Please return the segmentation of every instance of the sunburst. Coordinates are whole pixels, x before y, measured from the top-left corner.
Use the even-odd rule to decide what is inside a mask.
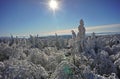
[[[49,3],[50,8],[54,11],[57,9],[58,9],[58,4],[57,0],[51,0]]]

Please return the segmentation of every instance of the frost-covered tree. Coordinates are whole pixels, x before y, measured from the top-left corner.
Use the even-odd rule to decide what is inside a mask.
[[[72,35],[72,39],[76,40],[74,39],[76,39],[76,34],[73,29],[72,31],[71,29]]]
[[[84,46],[85,34],[86,28],[85,30],[84,23],[84,22],[81,18],[80,22],[80,26],[79,24],[78,28],[77,41],[78,52],[80,52],[84,51]]]

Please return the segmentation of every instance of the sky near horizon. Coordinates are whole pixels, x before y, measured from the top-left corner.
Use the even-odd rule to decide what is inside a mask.
[[[32,35],[36,35],[38,34],[39,36],[50,35],[55,34],[53,33],[58,32],[58,34],[69,34],[71,31],[71,29],[75,29],[79,26],[79,20],[82,19],[84,20],[84,23],[87,30],[87,32],[120,32],[119,30],[120,28],[120,0],[56,0],[58,3],[58,9],[57,9],[53,12],[49,6],[49,1],[51,0],[0,0],[0,36],[9,36],[10,34],[19,36],[23,36],[31,34]],[[70,28],[70,31],[67,30],[69,30]]]

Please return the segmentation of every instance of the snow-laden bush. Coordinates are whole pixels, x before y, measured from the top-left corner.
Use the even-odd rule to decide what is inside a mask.
[[[119,58],[120,58],[120,52],[119,52],[116,54],[110,55],[110,59],[114,62],[115,61]]]
[[[105,45],[105,41],[102,41],[105,39],[102,37],[98,37],[96,40],[96,48],[98,49],[102,49]]]
[[[83,68],[83,71],[82,72],[85,78],[86,79],[96,79],[96,77],[95,73],[90,70],[90,66],[85,66],[85,65],[81,68]]]
[[[90,70],[90,66],[84,66],[83,75],[84,75],[84,79],[118,79],[117,75],[114,73],[108,74],[110,75],[103,74],[103,76],[95,73],[95,72]]]
[[[75,62],[77,66],[79,63],[79,66],[83,65],[87,65],[88,63],[88,58],[85,56],[81,54],[81,56],[76,56],[75,58]]]
[[[29,61],[35,64],[39,64],[44,67],[46,66],[48,62],[47,63],[48,59],[47,55],[40,51],[38,50],[40,49],[32,49],[29,56],[28,57],[28,61]]]
[[[12,58],[21,59],[25,59],[26,57],[25,53],[23,53],[23,48],[22,47],[16,48],[10,47],[6,47],[2,49],[0,49],[0,61],[8,60],[8,59]]]
[[[94,49],[96,44],[96,40],[91,38],[92,37],[88,37],[87,41],[88,49]]]
[[[48,56],[48,62],[45,68],[49,71],[53,72],[56,68],[58,64],[62,61],[66,59],[65,55],[62,53],[53,53],[52,55]]]
[[[117,74],[119,77],[120,79],[120,58],[118,58],[114,63],[116,66],[117,70]]]
[[[26,59],[26,55],[27,54],[23,53],[23,48],[15,48],[17,49],[13,49],[13,51],[11,55],[10,54],[10,58],[15,58],[21,60],[22,60]]]
[[[95,78],[93,79],[119,79],[115,73],[111,73],[110,75],[106,75],[102,76],[97,74],[95,74]]]
[[[117,75],[115,73],[111,73],[111,75],[107,78],[110,79],[119,79]]]
[[[57,62],[58,63],[59,63],[65,59],[66,59],[65,55],[61,53],[55,53],[54,55],[53,53],[53,58],[54,56]]]
[[[44,47],[46,48],[42,49],[46,55],[50,56],[51,55],[54,53],[56,53],[58,51],[56,47]]]
[[[2,47],[4,48],[0,48],[0,61],[8,60],[12,54],[13,52],[13,48],[11,47]]]
[[[51,75],[50,79],[84,79],[80,76],[83,74],[80,74],[80,71],[77,67],[70,63],[66,61],[62,61],[56,68],[55,72]]]
[[[104,50],[108,52],[109,55],[115,54],[113,53],[113,49],[109,46],[106,46],[105,48],[104,46]]]
[[[120,52],[120,44],[116,45],[113,45],[112,48],[114,54],[117,54],[115,53]]]
[[[110,47],[112,47],[114,45],[120,44],[120,40],[115,36],[111,38],[109,42]]]
[[[115,66],[111,60],[109,59],[107,51],[106,54],[104,51],[100,51],[102,52],[98,53],[97,57],[94,62],[94,64],[93,62],[96,72],[97,73],[103,75],[103,74],[107,74],[116,73],[116,69]]]
[[[108,57],[109,56],[108,52],[107,52],[103,50],[97,55],[105,56],[103,57]]]
[[[58,64],[56,61],[52,61],[46,65],[45,69],[51,73],[53,73],[55,70]]]
[[[120,58],[118,58],[114,63],[120,70]]]
[[[22,60],[12,59],[6,62],[5,63],[5,68],[4,72],[3,79],[47,79],[48,74],[47,73],[45,69],[40,65],[36,65],[31,62],[26,61],[28,60]]]

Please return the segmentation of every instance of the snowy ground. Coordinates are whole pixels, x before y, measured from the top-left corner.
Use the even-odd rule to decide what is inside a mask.
[[[116,34],[112,35],[103,35],[95,36],[95,39],[91,36],[86,36],[84,43],[83,51],[78,51],[79,43],[76,43],[72,38],[62,37],[49,37],[43,38],[31,36],[28,38],[20,38],[16,37],[14,39],[12,35],[11,38],[0,38],[0,79],[119,79],[120,77],[120,34]]]

